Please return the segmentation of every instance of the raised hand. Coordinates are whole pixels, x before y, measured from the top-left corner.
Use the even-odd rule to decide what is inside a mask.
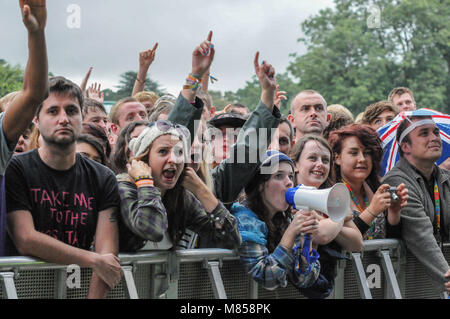
[[[287,100],[286,94],[288,93],[285,91],[279,91],[279,85],[276,85],[276,89],[275,96],[274,105],[280,108],[281,104],[281,100]]]
[[[90,76],[93,69],[93,67],[91,66],[83,79],[80,85],[80,87],[83,93],[83,96],[86,96],[86,87]]]
[[[95,82],[95,83],[91,85],[88,89],[88,97],[92,99],[94,99],[101,103],[105,102],[104,101],[104,96],[102,92],[101,91],[101,84]]]
[[[150,166],[142,161],[132,160],[131,164],[126,165],[128,173],[133,180],[137,178],[138,176],[149,175],[151,176],[152,171]]]
[[[275,92],[276,88],[275,70],[272,65],[267,63],[268,62],[262,61],[262,65],[259,65],[259,52],[257,52],[255,56],[254,63],[255,72],[259,80],[263,90],[270,90],[271,92]]]
[[[204,184],[193,168],[189,167],[186,167],[184,173],[185,175],[183,179],[182,186],[186,189],[195,194],[201,188],[202,184]]]
[[[391,225],[396,225],[400,220],[401,210],[402,208],[407,206],[407,201],[409,197],[408,192],[408,190],[403,182],[397,188],[397,195],[399,198],[396,203],[391,203],[390,207],[388,209],[388,220]]]
[[[212,62],[214,58],[215,52],[214,46],[211,41],[212,39],[212,31],[210,31],[206,40],[202,42],[199,46],[194,49],[192,56],[192,74],[199,78],[201,78],[210,68]]]
[[[43,31],[45,29],[47,16],[46,4],[46,0],[20,0],[19,3],[21,9],[23,22],[28,31],[31,32]]]
[[[388,190],[390,186],[388,184],[384,184],[379,187],[374,195],[368,208],[372,214],[376,215],[377,216],[387,209],[388,209],[391,204],[391,198],[390,194]]]
[[[148,69],[154,60],[156,52],[157,46],[158,48],[158,43],[155,43],[153,49],[144,51],[139,53],[139,60],[140,68]]]

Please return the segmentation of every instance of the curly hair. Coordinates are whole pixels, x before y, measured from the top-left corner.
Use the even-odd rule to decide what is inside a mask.
[[[332,149],[335,157],[336,156],[340,155],[342,151],[343,141],[349,137],[356,137],[366,149],[370,151],[370,155],[372,160],[373,166],[372,170],[366,180],[366,181],[374,192],[380,185],[378,176],[381,169],[380,163],[382,158],[383,152],[382,143],[376,131],[367,125],[363,124],[351,124],[331,133],[328,141]],[[334,160],[333,168],[336,181],[340,181],[342,178],[340,167]]]
[[[394,115],[398,115],[399,111],[398,107],[393,104],[392,102],[388,101],[379,101],[375,103],[368,106],[363,114],[362,119],[362,124],[366,124],[369,125],[382,113],[386,111],[390,111],[396,114]]]

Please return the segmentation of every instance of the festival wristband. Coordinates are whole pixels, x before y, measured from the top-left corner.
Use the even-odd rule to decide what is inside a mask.
[[[140,175],[135,178],[135,182],[137,182],[141,180],[153,180],[153,179],[151,175]]]
[[[136,182],[135,183],[138,188],[140,187],[149,186],[154,186],[154,183],[152,179],[144,179],[140,180]]]
[[[186,79],[186,85],[183,86],[183,89],[187,89],[196,90],[201,82],[201,79],[191,73],[190,73]]]

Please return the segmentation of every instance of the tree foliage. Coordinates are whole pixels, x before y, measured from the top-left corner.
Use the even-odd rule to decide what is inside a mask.
[[[2,97],[9,93],[14,91],[18,91],[22,89],[23,77],[23,70],[18,66],[12,66],[2,59],[0,59],[0,97]]]
[[[128,71],[120,74],[120,80],[119,85],[116,86],[117,90],[114,91],[110,89],[103,90],[105,100],[116,101],[122,98],[131,96],[136,78],[138,73],[134,71]],[[152,91],[160,96],[165,94],[165,90],[161,88],[158,82],[154,81],[148,77],[146,78],[145,91]]]
[[[313,89],[320,92],[329,104],[341,104],[349,108],[355,115],[363,111],[368,105],[381,100],[386,100],[389,93],[393,88],[401,86],[409,87],[413,91],[418,107],[433,108],[450,114],[450,30],[449,26],[450,0],[335,0],[335,7],[325,9],[301,23],[301,28],[304,34],[298,41],[306,45],[307,50],[305,54],[294,53],[290,55],[292,59],[286,73],[278,74],[277,79],[281,90],[287,91],[290,101],[300,90]],[[238,101],[252,108],[258,103],[260,91],[259,84],[254,76],[244,87],[227,95],[234,103]],[[287,114],[289,101],[282,104],[282,113]]]
[[[367,105],[386,98],[393,87],[404,86],[409,87],[414,93],[418,107],[428,107],[450,113],[447,102],[450,97],[450,32],[448,25],[450,14],[449,0],[414,1],[410,0],[396,1],[381,0],[373,1],[335,0],[335,9],[322,10],[319,14],[302,23],[302,30],[306,36],[298,40],[307,46],[307,54],[301,55],[293,54],[294,59],[288,69],[295,78],[299,79],[301,88],[311,88],[320,91],[329,104],[336,103],[347,106],[355,113],[363,111]]]

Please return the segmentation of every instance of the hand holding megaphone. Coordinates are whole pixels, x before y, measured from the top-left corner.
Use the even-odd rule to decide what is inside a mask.
[[[317,233],[319,225],[319,219],[318,215],[315,211],[311,210],[310,211],[304,210],[299,210],[301,211],[296,211],[293,219],[291,223],[288,228],[291,227],[292,234],[296,236],[300,234],[306,234],[313,235]]]
[[[345,218],[345,217],[350,210],[350,196],[347,187],[342,183],[336,183],[333,187],[326,189],[317,189],[314,187],[300,185],[294,188],[289,188],[286,192],[285,196],[286,202],[292,206],[293,208],[298,210],[303,209],[308,211],[313,209],[321,212],[327,215],[333,221],[338,222]]]

